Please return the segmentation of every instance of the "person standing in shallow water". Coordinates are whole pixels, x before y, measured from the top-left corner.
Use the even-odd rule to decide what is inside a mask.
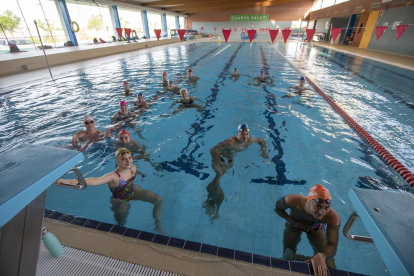
[[[284,258],[290,260],[303,261],[312,263],[316,276],[327,276],[327,266],[336,268],[333,258],[336,254],[339,238],[340,218],[337,212],[331,206],[332,199],[328,190],[323,185],[318,184],[310,188],[308,197],[297,194],[293,194],[280,198],[276,203],[275,212],[281,217],[286,220],[284,234],[283,233]],[[314,251],[313,257],[307,257],[296,253],[298,242],[299,244],[302,233],[306,233],[309,241]],[[290,208],[290,213],[285,212]]]
[[[212,167],[216,174],[215,178],[209,184],[206,189],[208,193],[207,200],[203,203],[203,207],[206,208],[206,213],[209,215],[210,219],[215,219],[219,218],[219,210],[224,198],[224,193],[220,186],[220,178],[225,174],[228,169],[232,168],[234,163],[233,156],[235,153],[246,149],[252,144],[257,143],[260,145],[261,156],[266,159],[269,158],[266,152],[265,141],[261,138],[254,138],[249,136],[249,130],[248,125],[243,123],[239,125],[237,135],[217,144],[210,151],[212,158]]]
[[[88,186],[97,186],[107,184],[112,194],[111,201],[112,206],[111,208],[114,213],[115,220],[119,226],[124,226],[126,223],[130,207],[129,200],[138,200],[151,203],[154,205],[153,212],[153,217],[155,221],[155,230],[159,232],[163,233],[161,226],[162,204],[162,198],[158,195],[148,190],[142,189],[139,185],[133,184],[135,176],[138,172],[136,166],[132,163],[133,161],[131,151],[124,148],[120,148],[115,152],[115,156],[117,167],[114,171],[104,175],[105,176],[86,178],[85,180]],[[63,183],[71,185],[78,185],[79,183],[77,179],[59,179],[55,184]]]

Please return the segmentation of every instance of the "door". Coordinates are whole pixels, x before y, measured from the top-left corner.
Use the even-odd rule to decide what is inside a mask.
[[[357,47],[359,47],[360,43],[364,33],[365,28],[367,24],[370,13],[368,12],[361,14],[360,19],[357,25],[356,32],[353,41],[352,46]]]

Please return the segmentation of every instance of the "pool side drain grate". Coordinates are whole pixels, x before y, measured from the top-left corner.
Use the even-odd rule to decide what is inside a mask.
[[[52,257],[44,245],[41,243],[37,265],[36,275],[39,276],[62,276],[66,275],[71,276],[75,275],[102,276],[123,275],[127,276],[132,275],[140,275],[145,276],[149,275],[170,276],[179,276],[173,273],[147,267],[123,261],[73,248],[64,246],[64,254],[58,258]]]

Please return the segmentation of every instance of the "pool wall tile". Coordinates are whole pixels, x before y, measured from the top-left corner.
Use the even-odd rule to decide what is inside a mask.
[[[348,275],[351,276],[368,276],[366,275],[360,274],[351,272],[348,272]]]
[[[49,217],[49,218],[57,220],[61,220],[60,219],[64,214],[60,212],[56,211],[54,211]]]
[[[87,219],[80,217],[75,217],[73,221],[70,223],[80,226],[84,226],[85,222],[86,224]]]
[[[47,218],[49,218],[53,212],[52,210],[45,209],[44,213],[44,217]]]
[[[235,254],[235,250],[226,248],[223,248],[219,247],[218,250],[217,256],[230,259],[234,259]]]
[[[112,229],[111,228],[110,232],[113,233],[120,235],[124,235],[125,231],[126,233],[127,228],[125,227],[120,226],[116,225],[114,225]]]
[[[147,241],[152,242],[152,239],[153,241],[155,235],[154,233],[150,233],[145,231],[141,231],[140,236],[139,234],[138,239]]]
[[[110,231],[114,225],[113,224],[109,224],[107,223],[101,222],[97,228],[97,230],[103,231],[106,232],[110,232]]]
[[[200,252],[201,247],[201,243],[190,241],[186,241],[184,247],[184,249],[189,250],[196,252]]]
[[[97,229],[97,228],[101,222],[93,220],[87,220],[85,224],[84,223],[84,227],[92,228],[93,229]]]
[[[328,267],[329,272],[330,276],[348,276],[348,272],[340,270],[338,270],[331,268]]]
[[[125,236],[133,238],[138,238],[138,234],[139,235],[141,231],[133,229],[128,228],[124,233],[123,236]]]
[[[297,272],[302,273],[308,275],[310,275],[310,271],[308,265],[308,264],[300,262],[290,261],[290,268],[292,272]]]
[[[75,216],[73,215],[64,214],[60,219],[61,221],[69,223],[73,223],[72,222],[75,218]]]
[[[168,243],[168,246],[176,247],[177,248],[181,248],[181,250],[184,246],[185,242],[185,240],[175,238],[171,237]]]
[[[287,270],[291,270],[290,269],[289,261],[281,259],[273,258],[271,258],[271,266],[275,268]]]
[[[152,242],[161,244],[166,245],[168,244],[170,238],[166,236],[157,234],[157,235],[154,236]]]
[[[236,249],[235,254],[235,260],[244,261],[244,262],[253,263],[253,255],[254,254],[241,251],[237,251]]]
[[[205,244],[202,244],[200,253],[204,253],[216,256],[218,251],[218,247],[216,246],[209,245]]]
[[[253,263],[256,264],[262,265],[270,267],[271,265],[270,257],[263,256],[261,255],[253,254]]]

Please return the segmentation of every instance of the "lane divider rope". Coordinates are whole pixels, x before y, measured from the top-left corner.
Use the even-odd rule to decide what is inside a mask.
[[[407,168],[389,152],[374,138],[366,131],[356,122],[341,108],[324,92],[308,77],[294,64],[289,60],[275,47],[273,47],[289,64],[303,76],[305,76],[306,81],[330,104],[332,108],[340,114],[345,120],[366,142],[388,163],[409,185],[414,188],[414,174]]]

